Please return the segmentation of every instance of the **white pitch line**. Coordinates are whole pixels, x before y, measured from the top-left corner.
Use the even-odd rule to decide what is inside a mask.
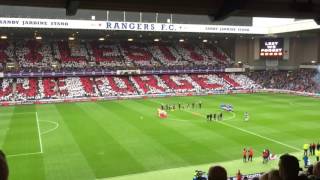
[[[15,154],[9,155],[11,154],[7,155],[5,156],[9,158],[12,157],[23,156],[34,155],[38,154],[42,154],[42,152],[35,152],[33,153],[27,153]]]
[[[36,112],[36,120],[37,122],[38,134],[40,146],[40,152],[43,153],[43,149],[41,136],[40,129],[39,120],[37,110]]]
[[[55,127],[46,131],[41,132],[41,135],[43,135],[51,132],[55,130],[59,127],[59,123],[53,121],[45,120],[41,120],[41,122],[47,122],[55,125]]]
[[[35,112],[27,112],[17,113],[11,112],[13,113],[0,113],[0,116],[7,116],[20,115],[31,114],[35,114]]]
[[[299,151],[302,150],[298,148],[287,144],[281,142],[271,138],[266,137],[256,133],[240,128],[229,124],[224,122],[218,121],[218,123],[220,123],[226,126],[236,129],[249,134],[259,137],[263,139],[265,139],[272,142],[282,145],[295,150]]]
[[[265,139],[272,142],[282,145],[295,150],[299,151],[302,150],[298,148],[287,144],[281,142],[271,138],[269,138],[265,136],[263,136],[259,134],[246,130],[235,126],[221,121],[217,121],[217,122],[229,127],[233,128],[246,133],[259,137],[263,139]],[[202,117],[204,117],[203,115],[199,114],[194,114]],[[188,112],[187,110],[186,112]]]

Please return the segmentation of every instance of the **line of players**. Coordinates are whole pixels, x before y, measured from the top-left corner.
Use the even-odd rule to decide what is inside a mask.
[[[221,120],[219,121],[223,120],[223,113],[222,112],[220,113],[207,114],[206,117],[207,121],[211,122],[213,120],[219,120],[217,121]]]
[[[179,109],[177,110],[186,109],[193,109],[197,108],[201,109],[202,107],[202,103],[201,101],[199,102],[194,102],[190,104],[189,103],[185,104],[177,103],[179,104],[164,104],[166,105],[161,104],[161,110],[165,110],[167,111],[174,110]]]

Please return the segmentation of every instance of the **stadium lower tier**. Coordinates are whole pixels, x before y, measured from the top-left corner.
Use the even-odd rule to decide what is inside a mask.
[[[163,94],[190,93],[197,93],[221,90],[231,90],[260,88],[261,87],[245,75],[242,74],[221,73],[217,74],[194,74],[164,75],[150,75],[128,76],[114,76],[92,77],[75,77],[53,78],[27,78],[7,79],[9,78],[0,79],[0,102],[11,101],[22,101],[46,99],[59,99],[85,97],[97,97],[120,96]]]

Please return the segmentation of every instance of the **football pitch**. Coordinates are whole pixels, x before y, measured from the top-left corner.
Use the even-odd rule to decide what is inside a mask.
[[[6,153],[10,169],[10,180],[79,180],[110,179],[115,180],[170,179],[179,180],[192,179],[193,173],[195,169],[207,170],[210,165],[220,164],[226,167],[230,176],[234,175],[239,168],[244,173],[261,172],[277,166],[277,162],[262,164],[261,156],[263,149],[268,148],[274,154],[292,153],[301,159],[303,143],[320,142],[320,99],[287,95],[265,94],[238,94],[236,95],[225,95],[178,97],[93,102],[39,105],[25,105],[0,108],[0,147]],[[202,108],[185,108],[180,110],[168,111],[168,119],[158,119],[157,110],[161,104],[190,104],[202,101]],[[234,112],[223,112],[223,121],[215,122],[206,122],[206,114],[222,112],[219,107],[221,103],[234,105]],[[243,163],[241,159],[243,147],[252,147],[256,153],[252,163]],[[247,111],[250,115],[250,120],[246,123],[242,115]]]

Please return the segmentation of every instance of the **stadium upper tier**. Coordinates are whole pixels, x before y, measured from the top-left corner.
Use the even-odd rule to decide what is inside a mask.
[[[0,40],[0,71],[9,72],[18,72],[22,71],[27,72],[52,71],[65,71],[91,69],[98,70],[104,69],[107,70],[130,69],[186,69],[209,68],[222,68],[227,67],[231,64],[231,60],[227,54],[221,49],[215,45],[202,43],[203,44],[186,43],[142,42],[112,42],[83,40],[67,41],[47,41],[25,40],[8,41]]]

